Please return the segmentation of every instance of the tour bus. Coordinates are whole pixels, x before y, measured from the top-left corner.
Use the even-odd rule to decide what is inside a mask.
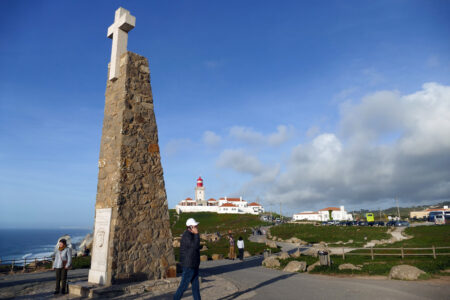
[[[374,221],[374,214],[372,213],[366,213],[366,219],[369,224],[372,223],[373,225]]]

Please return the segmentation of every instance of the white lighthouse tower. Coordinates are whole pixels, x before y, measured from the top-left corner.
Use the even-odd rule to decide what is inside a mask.
[[[200,176],[197,180],[197,185],[195,189],[195,197],[196,205],[204,206],[208,205],[207,204],[205,200],[205,189],[203,185],[203,180]]]

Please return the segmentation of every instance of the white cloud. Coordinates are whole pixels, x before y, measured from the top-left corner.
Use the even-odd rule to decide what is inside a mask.
[[[221,137],[212,131],[205,131],[203,135],[203,141],[206,145],[211,147],[215,147],[219,145],[221,141]]]
[[[252,175],[250,179],[242,185],[241,190],[248,191],[258,187],[257,194],[265,191],[264,200],[273,203],[281,201],[297,209],[311,209],[315,207],[343,204],[351,204],[361,207],[373,206],[398,196],[403,203],[413,204],[450,199],[450,86],[445,86],[435,83],[426,83],[419,92],[403,95],[396,91],[381,91],[366,96],[358,103],[346,103],[342,105],[338,132],[318,134],[312,141],[300,144],[291,150],[290,158],[281,166],[267,166],[257,157],[242,150],[226,150],[220,156],[218,166],[231,168],[237,172]],[[249,142],[254,141],[270,143],[268,137],[247,128],[237,127],[232,130],[232,136]],[[283,130],[279,129],[276,134],[285,135]]]
[[[291,138],[293,134],[293,128],[283,125],[279,125],[276,132],[266,135],[256,131],[249,127],[235,126],[230,129],[230,137],[231,137],[243,143],[251,145],[261,145],[278,146],[282,144]]]
[[[247,154],[244,150],[240,149],[236,150],[230,149],[225,149],[220,155],[218,159],[217,164],[219,167],[232,169],[238,172],[243,173],[249,174],[256,175],[263,171],[263,166],[258,159],[254,156]]]
[[[311,138],[312,137],[313,137],[320,133],[320,128],[317,126],[311,126],[306,132],[306,136]]]

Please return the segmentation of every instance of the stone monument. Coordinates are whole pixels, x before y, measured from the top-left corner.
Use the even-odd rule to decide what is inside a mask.
[[[116,11],[114,23],[109,27],[107,36],[113,40],[111,59],[105,96],[105,107],[99,160],[98,164],[99,170],[95,213],[94,236],[91,266],[88,283],[107,285],[125,282],[157,279],[176,276],[176,272],[169,218],[168,207],[158,142],[158,136],[151,89],[149,65],[146,58],[127,51],[128,32],[135,27],[135,19],[126,9],[120,8]]]

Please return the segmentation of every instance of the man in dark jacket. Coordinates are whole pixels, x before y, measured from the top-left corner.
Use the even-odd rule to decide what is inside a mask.
[[[180,262],[183,268],[182,278],[179,287],[174,296],[174,300],[180,300],[184,292],[188,287],[190,282],[192,286],[192,292],[194,300],[200,300],[199,281],[200,249],[200,239],[198,231],[198,223],[193,218],[189,218],[186,223],[187,228],[183,234],[181,239],[180,250]]]

